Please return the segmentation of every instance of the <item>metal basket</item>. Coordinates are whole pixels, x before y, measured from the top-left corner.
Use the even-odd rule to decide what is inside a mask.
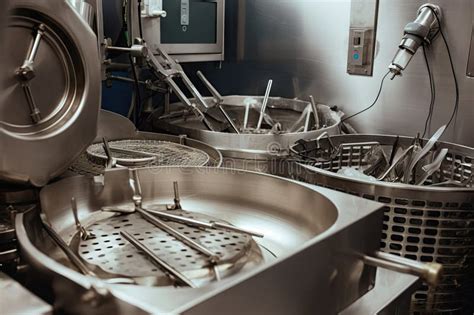
[[[474,293],[474,190],[469,183],[473,173],[474,149],[450,143],[438,142],[432,151],[447,147],[449,152],[438,171],[432,177],[442,181],[449,180],[455,183],[462,183],[465,187],[443,187],[419,186],[351,178],[335,173],[343,167],[364,167],[363,155],[378,143],[390,155],[395,143],[406,148],[413,143],[414,138],[378,135],[340,135],[317,140],[300,141],[291,148],[294,159],[287,166],[287,175],[294,179],[326,187],[384,203],[385,209],[381,247],[383,251],[424,262],[433,262],[443,263],[445,272],[442,281],[436,289],[424,285],[412,296],[412,312],[416,314],[426,313],[449,314],[463,313],[472,308],[472,301]],[[431,184],[433,179],[429,178],[427,183]]]

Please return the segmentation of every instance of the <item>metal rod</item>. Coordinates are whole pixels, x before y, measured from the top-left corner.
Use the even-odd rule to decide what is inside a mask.
[[[440,263],[423,263],[398,256],[378,251],[377,251],[374,256],[365,255],[362,257],[365,263],[372,266],[380,267],[409,274],[416,275],[432,286],[436,286],[441,278],[443,267]]]
[[[41,119],[41,113],[34,100],[29,84],[26,82],[22,84],[22,88],[24,92],[30,111],[30,116],[32,120],[34,123],[38,123]]]
[[[307,133],[310,128],[310,121],[312,113],[313,112],[309,109],[308,109],[305,121],[304,129],[302,130]]]
[[[184,84],[188,89],[194,97],[197,100],[198,104],[202,106],[202,110],[206,111],[209,107],[198,90],[197,89],[193,84],[184,71],[179,71],[180,76]]]
[[[223,98],[222,96],[217,90],[207,79],[201,71],[197,71],[197,73],[196,73],[198,77],[206,87],[216,100],[216,103],[219,104],[223,102]]]
[[[240,134],[240,132],[239,130],[231,118],[225,110],[222,105],[217,105],[219,109],[223,115],[234,131],[235,133]]]
[[[219,92],[217,90],[207,79],[201,71],[197,71],[197,75],[199,78],[210,92],[212,94],[219,109],[236,134],[241,134],[231,118],[222,106],[221,103],[223,102],[223,98]]]
[[[114,147],[110,147],[110,151],[114,152],[123,153],[134,155],[144,155],[144,156],[156,158],[156,155],[148,152],[135,150],[129,149],[118,148]]]
[[[262,104],[260,112],[260,114],[256,129],[259,130],[263,121],[264,115],[268,101],[271,90],[273,80],[272,82],[271,78],[268,82],[266,90]]]
[[[173,182],[174,198],[174,209],[182,209],[180,202],[179,189],[178,182],[176,181]]]
[[[176,230],[164,222],[148,213],[146,210],[139,207],[135,209],[143,218],[152,224],[170,234],[182,242],[198,251],[211,259],[211,261],[215,262],[219,260],[219,256],[205,247],[198,243],[193,240],[187,236]]]
[[[142,206],[142,195],[141,187],[138,175],[137,170],[133,169],[129,169],[129,183],[133,193],[132,199],[136,208],[138,208]]]
[[[119,233],[128,241],[139,250],[143,252],[147,255],[150,260],[160,267],[166,270],[167,273],[173,276],[173,278],[178,279],[183,283],[193,288],[196,288],[196,285],[184,275],[180,272],[157,256],[157,255],[145,245],[130,234],[124,230]]]
[[[45,25],[43,24],[39,24],[37,31],[37,33],[30,51],[28,56],[27,58],[27,62],[32,63],[34,60],[36,56],[37,52],[39,48],[40,42],[45,30]]]
[[[315,123],[314,126],[317,131],[320,127],[319,119],[316,102],[315,101],[312,95],[309,96],[309,97],[312,108],[313,115],[315,120]]]
[[[245,107],[244,120],[242,129],[247,129],[249,116],[250,106],[250,104],[245,104]]]
[[[182,102],[186,105],[192,108],[194,113],[198,116],[199,116],[208,130],[212,131],[217,131],[213,126],[207,119],[202,111],[194,105],[191,102],[185,95],[176,83],[171,77],[167,77],[165,80],[169,85],[173,91],[177,96],[180,100]]]
[[[75,197],[71,197],[71,207],[73,214],[76,226],[82,240],[87,240],[95,238],[94,234],[89,232],[80,222],[78,215],[77,205]]]
[[[207,228],[212,229],[213,225],[210,223],[208,223],[194,219],[189,218],[178,215],[172,214],[166,212],[148,209],[142,209],[150,213],[163,219],[181,223],[183,224],[201,228]]]
[[[155,210],[150,209],[141,207],[141,209],[149,213],[162,219],[180,223],[191,226],[207,229],[219,229],[228,230],[261,238],[265,236],[261,233],[257,232],[246,229],[241,228],[228,224],[214,221],[208,222],[193,219],[163,211]],[[136,211],[135,209],[122,208],[116,207],[102,207],[101,211],[115,212],[128,214],[132,213]]]
[[[106,169],[110,169],[115,167],[117,163],[116,164],[116,160],[113,156],[110,149],[108,142],[104,136],[103,138],[103,148],[106,155],[107,156]]]

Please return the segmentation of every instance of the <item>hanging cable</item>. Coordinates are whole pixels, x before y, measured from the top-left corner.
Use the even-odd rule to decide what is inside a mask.
[[[343,123],[348,120],[368,110],[374,106],[375,106],[378,101],[381,94],[384,83],[385,80],[390,73],[390,71],[388,71],[383,77],[380,83],[380,86],[376,97],[372,104],[366,108],[348,117],[341,120],[341,123]]]
[[[434,14],[437,20],[439,27],[439,33],[440,33],[446,47],[449,59],[455,86],[455,104],[450,118],[447,124],[446,130],[448,128],[454,119],[458,111],[459,105],[459,87],[457,77],[455,71],[454,65],[450,49],[442,28],[440,19],[438,15],[434,9],[430,7],[428,7]]]
[[[430,101],[429,112],[425,121],[424,129],[423,131],[422,138],[424,138],[428,129],[428,125],[430,125],[433,116],[434,108],[436,97],[436,93],[435,84],[432,71],[431,70],[427,56],[426,50],[426,46],[423,46],[423,52],[424,58],[426,65],[430,83],[430,87],[431,95]]]

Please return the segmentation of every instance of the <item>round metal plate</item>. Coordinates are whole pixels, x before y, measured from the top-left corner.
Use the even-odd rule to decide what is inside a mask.
[[[207,257],[179,241],[172,236],[143,219],[139,214],[131,214],[127,215],[121,215],[98,221],[89,226],[88,230],[95,234],[96,238],[84,241],[80,241],[78,249],[79,255],[88,263],[97,266],[106,272],[131,277],[162,276],[163,272],[132,245],[120,235],[120,231],[127,231],[152,250],[158,256],[176,269],[185,274],[190,278],[204,277],[209,275],[209,263]],[[174,222],[167,221],[167,224],[214,252],[220,257],[219,266],[225,266],[226,270],[238,268],[236,262],[250,251],[252,240],[251,236],[222,230],[204,230]],[[169,213],[208,222],[218,220],[211,217],[182,210],[174,210]]]

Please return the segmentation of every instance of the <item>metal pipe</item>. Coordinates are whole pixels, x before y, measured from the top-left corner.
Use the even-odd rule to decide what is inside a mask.
[[[196,285],[184,275],[173,267],[164,261],[160,258],[151,250],[149,248],[126,231],[121,231],[120,234],[128,241],[139,250],[143,252],[147,255],[150,260],[160,267],[166,270],[167,274],[171,275],[174,278],[178,279],[185,284],[193,288],[196,288]]]
[[[260,112],[260,114],[256,129],[259,130],[263,121],[264,115],[268,101],[271,90],[273,80],[272,82],[271,78],[268,82],[264,98],[262,104]]]

